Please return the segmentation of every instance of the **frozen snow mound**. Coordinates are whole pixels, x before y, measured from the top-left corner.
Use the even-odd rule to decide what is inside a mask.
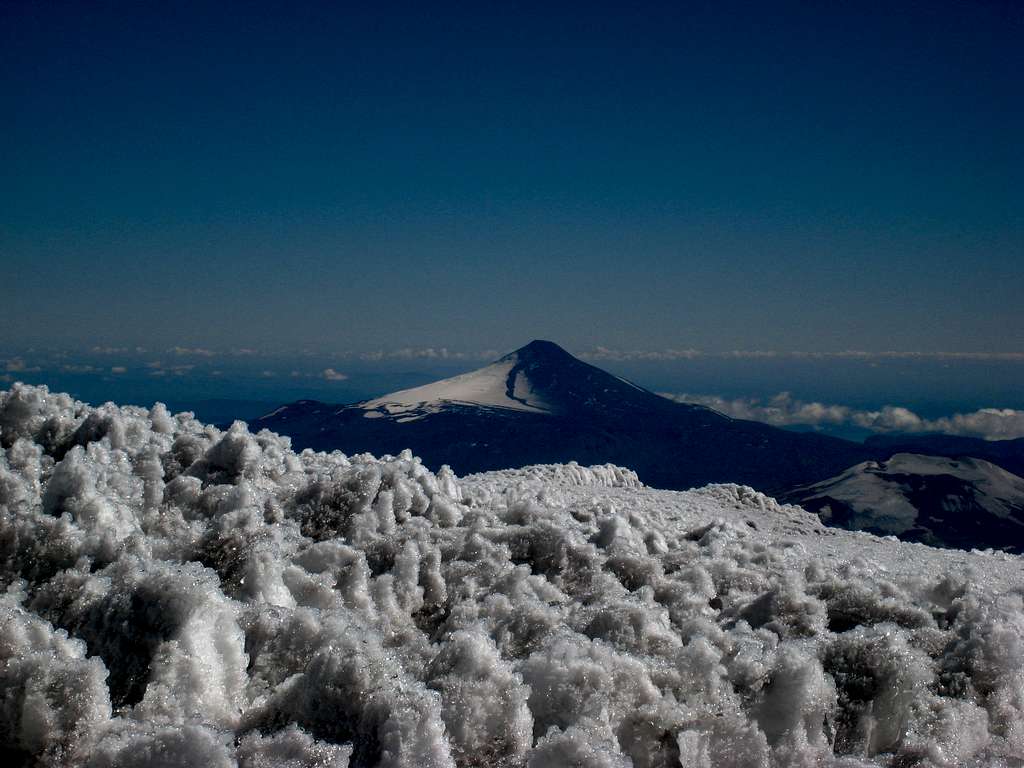
[[[11,766],[454,766],[764,768],[771,766],[1020,766],[1024,750],[1024,562],[1005,553],[948,551],[824,527],[816,517],[741,486],[717,485],[686,493],[648,489],[621,467],[539,466],[460,478],[445,469],[433,474],[409,453],[378,458],[292,451],[286,438],[237,423],[225,432],[165,409],[86,405],[42,388],[16,385],[0,397],[0,753]]]
[[[466,482],[483,487],[506,486],[513,484],[521,484],[525,487],[541,485],[548,486],[567,486],[574,487],[593,486],[615,488],[640,488],[645,487],[634,471],[611,464],[597,465],[585,468],[573,461],[566,464],[553,464],[531,465],[525,467],[470,475],[464,478]]]

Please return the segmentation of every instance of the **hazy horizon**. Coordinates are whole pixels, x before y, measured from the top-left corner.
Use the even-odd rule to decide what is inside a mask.
[[[956,427],[974,436],[1000,438],[1024,436],[1024,391],[1015,385],[1024,373],[1024,357],[1013,355],[914,354],[849,352],[830,354],[749,352],[709,353],[696,350],[616,350],[600,347],[591,349],[568,349],[584,360],[658,393],[704,404],[736,417],[765,421],[783,427],[804,426],[856,440],[903,426],[912,431],[952,431],[935,420],[987,409],[1007,409],[1013,412]],[[512,350],[462,350],[454,348],[409,348],[329,355],[313,353],[272,353],[238,349],[221,352],[200,348],[139,349],[95,347],[85,351],[23,349],[16,354],[0,349],[0,389],[16,381],[45,385],[95,404],[107,401],[148,406],[157,400],[215,422],[256,417],[279,405],[303,398],[333,403],[350,403],[473,370]],[[906,409],[921,419],[922,423],[868,417],[888,405]],[[861,426],[867,419],[875,429]]]

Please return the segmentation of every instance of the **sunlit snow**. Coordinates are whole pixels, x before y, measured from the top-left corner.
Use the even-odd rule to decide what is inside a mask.
[[[41,388],[17,386],[0,396],[0,556],[0,744],[13,764],[92,766],[457,766],[754,768],[768,766],[1020,766],[1024,754],[1024,560],[1001,553],[948,551],[827,528],[813,516],[740,486],[720,485],[683,493],[647,489],[621,467],[538,466],[459,478],[444,469],[434,475],[407,453],[392,458],[290,451],[288,439],[237,424],[224,432],[163,408],[89,407]]]
[[[368,418],[375,414],[401,416],[403,421],[415,420],[428,413],[436,412],[447,405],[463,405],[482,406],[543,413],[549,410],[548,404],[531,389],[528,378],[521,372],[512,370],[518,365],[514,356],[507,356],[496,362],[475,371],[415,388],[400,391],[363,403]]]

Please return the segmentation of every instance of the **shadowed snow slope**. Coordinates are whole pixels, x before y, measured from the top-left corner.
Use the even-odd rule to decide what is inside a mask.
[[[458,478],[446,468],[432,473],[408,452],[383,458],[292,451],[286,438],[237,424],[225,432],[162,408],[89,407],[41,388],[18,386],[0,395],[0,748],[6,766],[453,766],[763,768],[770,766],[1019,766],[1024,758],[1024,620],[1022,559],[1008,554],[950,551],[824,527],[815,516],[738,485],[718,485],[685,492],[651,490],[626,468],[543,465]]]
[[[950,546],[967,546],[982,541],[1020,553],[1024,547],[1024,479],[986,461],[970,458],[957,459],[901,453],[884,462],[864,462],[833,478],[795,491],[786,498],[816,513],[831,524]]]

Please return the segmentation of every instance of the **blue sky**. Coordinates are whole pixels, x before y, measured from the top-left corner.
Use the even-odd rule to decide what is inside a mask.
[[[0,345],[201,347],[334,352],[426,346],[505,351],[540,336],[573,348],[832,351],[1023,351],[1024,347],[1024,159],[1023,12],[1018,2],[980,2],[860,3],[824,8],[802,3],[487,4],[5,3],[0,11],[0,85],[6,113],[0,124],[0,305]]]

